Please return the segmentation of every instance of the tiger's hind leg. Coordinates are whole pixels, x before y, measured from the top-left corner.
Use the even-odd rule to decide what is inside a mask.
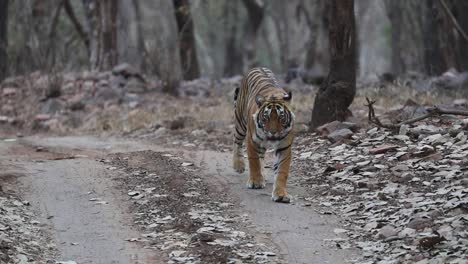
[[[262,172],[262,161],[264,157],[265,150],[260,147],[256,146],[251,137],[248,137],[247,142],[247,150],[249,165],[249,179],[247,183],[247,188],[252,189],[261,189],[265,188],[265,179]]]
[[[276,150],[276,161],[274,167],[274,171],[275,175],[274,184],[272,195],[272,200],[275,202],[290,203],[290,198],[286,190],[286,184],[289,173],[291,160],[291,145],[284,148]]]

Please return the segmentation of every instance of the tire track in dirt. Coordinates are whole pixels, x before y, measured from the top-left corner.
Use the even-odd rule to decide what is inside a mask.
[[[120,193],[116,191],[116,186],[110,179],[111,172],[98,162],[86,158],[54,160],[48,160],[50,153],[37,153],[33,147],[29,149],[35,160],[28,160],[28,149],[23,146],[21,155],[14,164],[15,169],[24,176],[18,178],[23,197],[31,202],[32,207],[40,214],[40,221],[47,228],[59,251],[58,261],[66,261],[71,260],[80,263],[158,263],[159,256],[153,251],[145,250],[135,244],[124,240],[136,236],[138,232],[132,228],[132,222],[126,211],[128,206]],[[12,153],[0,153],[0,155],[12,155]]]
[[[247,213],[251,223],[250,228],[258,234],[260,240],[273,241],[279,249],[281,257],[291,263],[345,263],[357,258],[357,252],[352,250],[341,250],[331,245],[333,240],[325,242],[339,237],[332,231],[340,226],[339,219],[329,215],[321,215],[316,212],[313,205],[309,207],[303,207],[298,204],[280,204],[271,202],[270,197],[272,185],[271,180],[272,171],[267,169],[267,188],[263,190],[249,190],[245,188],[245,182],[248,174],[238,175],[231,168],[231,154],[211,151],[190,151],[183,149],[167,149],[144,142],[108,139],[104,140],[90,137],[67,137],[63,138],[40,139],[31,139],[30,143],[43,145],[47,147],[60,147],[90,151],[100,151],[104,153],[126,152],[143,150],[162,151],[169,151],[192,161],[203,169],[200,177],[217,188],[222,192],[229,193],[239,205],[239,211]],[[305,190],[295,186],[289,186],[289,192],[294,196],[305,196]],[[110,215],[101,215],[99,219],[113,217],[111,213]],[[77,167],[86,167],[92,164],[78,164]],[[72,165],[64,162],[62,166],[67,168]],[[117,199],[103,196],[103,200]],[[88,190],[83,190],[80,195],[86,194]],[[85,195],[86,202],[90,202],[89,197]],[[70,185],[66,182],[61,182],[62,185]],[[87,170],[88,174],[95,169]],[[42,174],[48,171],[37,171]],[[105,172],[100,176],[105,177]],[[86,174],[85,170],[80,174]],[[95,184],[92,180],[89,184]],[[94,164],[95,168],[100,166]],[[39,170],[38,166],[33,168]]]

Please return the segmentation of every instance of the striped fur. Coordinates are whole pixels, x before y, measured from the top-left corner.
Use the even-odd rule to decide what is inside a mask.
[[[293,140],[294,115],[289,109],[289,103],[291,99],[291,93],[288,93],[280,87],[273,73],[268,68],[254,68],[242,79],[241,86],[235,90],[235,122],[233,168],[240,173],[245,172],[245,164],[243,158],[243,145],[245,140],[249,165],[249,179],[247,185],[248,188],[256,189],[265,187],[265,180],[262,171],[262,162],[267,148],[272,148],[275,150],[276,160],[274,167],[275,171],[275,176],[274,189],[272,195],[272,199],[277,202],[289,202],[289,198],[286,191],[286,183],[289,172],[291,157],[291,147]]]

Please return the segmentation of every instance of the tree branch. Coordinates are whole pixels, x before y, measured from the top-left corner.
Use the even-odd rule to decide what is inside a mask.
[[[442,109],[438,107],[433,107],[426,109],[428,113],[421,116],[410,119],[400,122],[396,124],[385,124],[380,121],[378,117],[375,116],[375,111],[373,107],[376,101],[372,101],[366,97],[367,104],[364,106],[367,106],[369,110],[368,115],[368,121],[373,124],[377,125],[379,127],[395,130],[399,129],[402,125],[406,125],[414,123],[431,117],[443,115],[453,115],[468,116],[468,111],[456,110],[450,110]]]
[[[90,49],[90,43],[88,35],[83,28],[75,14],[72,6],[71,5],[69,0],[63,0],[64,4],[64,8],[68,16],[75,27],[80,37],[84,43],[89,55]]]
[[[468,43],[468,36],[459,24],[457,20],[447,5],[445,1],[446,0],[439,0],[443,8],[449,17],[454,26],[457,30]]]

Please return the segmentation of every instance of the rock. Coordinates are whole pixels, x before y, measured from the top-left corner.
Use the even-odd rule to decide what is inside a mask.
[[[125,87],[127,81],[125,77],[121,75],[112,75],[109,80],[109,84],[112,88],[116,88],[120,89],[124,87]]]
[[[454,100],[452,104],[453,104],[454,107],[467,108],[468,106],[468,100],[464,99],[457,99],[455,100]]]
[[[45,114],[54,114],[62,110],[63,106],[61,102],[57,99],[49,99],[41,108],[41,112]]]
[[[62,85],[61,89],[64,91],[73,90],[75,87],[76,83],[72,81],[69,81]]]
[[[143,93],[147,91],[147,88],[144,82],[141,80],[137,78],[132,77],[130,78],[129,78],[125,86],[125,90],[128,92],[133,93]]]
[[[426,249],[432,248],[439,243],[445,240],[445,238],[438,235],[433,235],[435,236],[431,236],[425,237],[419,240],[419,246]]]
[[[13,114],[15,109],[14,108],[13,106],[9,104],[4,104],[6,105],[2,105],[2,108],[1,106],[0,111],[4,114]]]
[[[88,80],[86,81],[84,81],[82,85],[83,89],[86,91],[93,91],[95,89],[94,82],[95,81]]]
[[[35,116],[35,120],[38,121],[46,121],[50,119],[52,117],[48,114],[38,114]]]
[[[101,79],[103,80],[99,80],[97,83],[97,87],[100,88],[105,88],[109,87],[109,80],[105,79]],[[116,87],[111,87],[114,88]]]
[[[330,134],[338,130],[347,129],[353,130],[353,131],[357,129],[358,126],[356,124],[349,122],[332,121],[332,122],[325,124],[321,126],[316,129],[322,136],[325,136]]]
[[[182,117],[179,117],[175,119],[167,122],[166,126],[170,129],[172,130],[183,129],[185,126],[186,118]]]
[[[108,80],[110,77],[111,76],[111,72],[110,71],[106,71],[104,72],[99,72],[96,76],[97,80],[102,81],[108,81]]]
[[[401,124],[399,131],[399,135],[406,135],[409,131],[409,125],[403,124],[402,126]]]
[[[344,129],[337,130],[329,134],[327,137],[332,143],[334,143],[342,140],[352,138],[350,137],[354,134],[350,129],[346,128],[342,128]]]
[[[199,129],[193,131],[192,130],[191,135],[198,137],[202,136],[206,136],[208,134],[205,130]]]
[[[434,146],[441,145],[447,142],[449,139],[444,136],[440,134],[433,134],[435,135],[431,135],[424,138],[422,142],[429,143],[433,145]]]
[[[96,97],[104,101],[113,100],[120,100],[121,96],[121,94],[118,90],[111,87],[100,87],[97,92],[96,95]]]
[[[394,151],[400,146],[394,145],[382,145],[380,146],[375,148],[369,149],[369,153],[374,155],[378,154],[382,154],[390,151]]]
[[[8,88],[4,88],[2,92],[2,96],[6,97],[15,96],[17,93],[17,88],[7,87]]]
[[[382,227],[377,234],[377,238],[382,239],[386,239],[390,237],[397,236],[399,231],[394,226],[390,225],[386,225]]]
[[[139,71],[133,66],[127,63],[121,63],[113,68],[112,73],[115,75],[122,75],[125,77],[134,76],[139,75]]]
[[[68,108],[73,111],[77,111],[84,110],[85,106],[84,99],[80,97],[79,98],[75,98],[69,101],[69,103]]]
[[[0,123],[7,123],[9,119],[7,116],[0,116]]]
[[[431,219],[418,217],[413,219],[408,223],[407,227],[413,229],[418,230],[422,230],[427,227],[431,227],[433,225],[433,221]]]

